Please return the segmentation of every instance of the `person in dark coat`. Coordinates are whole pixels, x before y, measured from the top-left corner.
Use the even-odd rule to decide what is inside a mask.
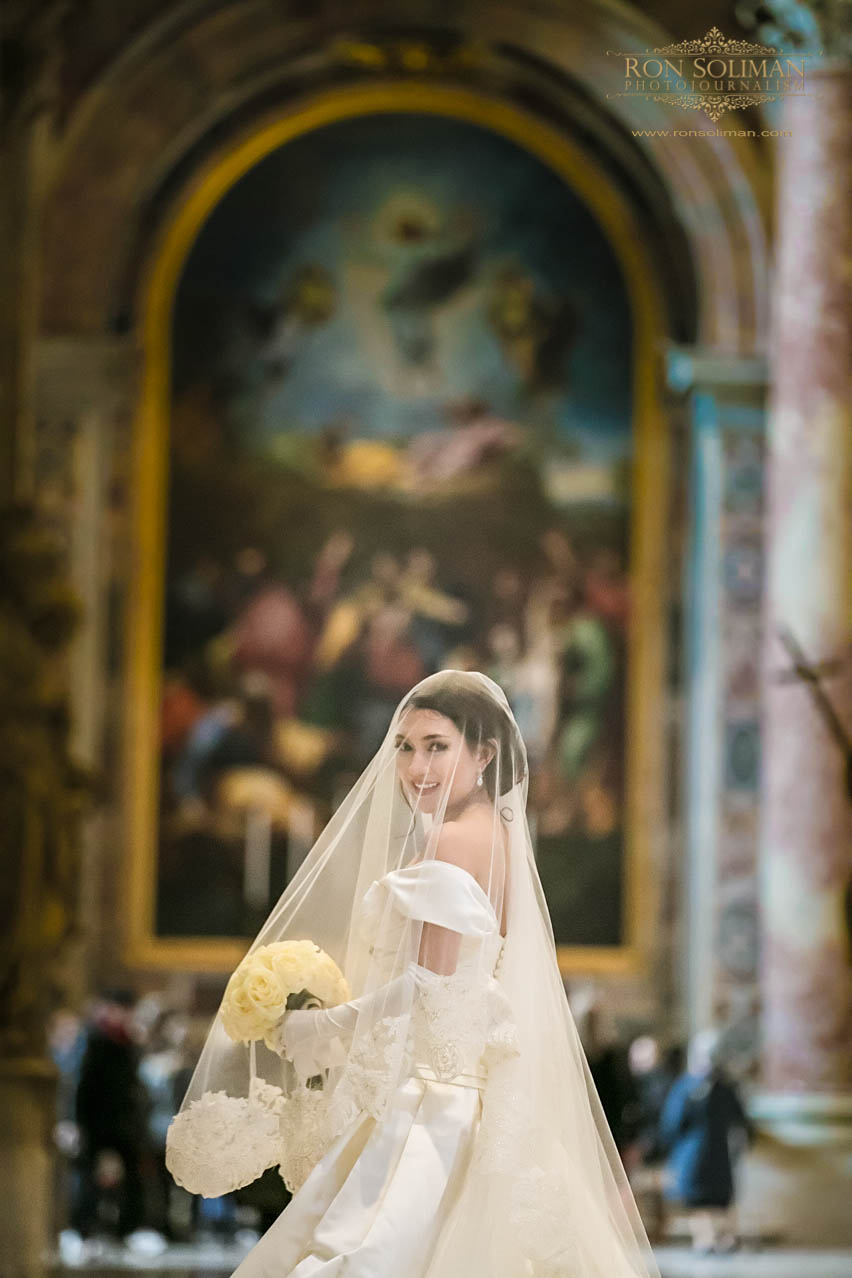
[[[690,1042],[687,1071],[674,1082],[664,1104],[660,1122],[661,1145],[667,1152],[666,1198],[689,1209],[694,1248],[703,1251],[731,1250],[736,1244],[729,1214],[734,1198],[734,1158],[732,1147],[738,1136],[741,1142],[749,1134],[749,1123],[734,1085],[725,1075],[719,1064],[719,1036],[713,1031],[703,1031]]]
[[[664,1152],[660,1146],[660,1120],[666,1098],[682,1068],[673,1073],[668,1061],[663,1058],[658,1041],[649,1035],[642,1035],[633,1040],[629,1047],[628,1060],[637,1095],[635,1111],[630,1115],[635,1129],[636,1155],[643,1166],[651,1167],[663,1161]]]
[[[84,1240],[92,1234],[98,1222],[100,1201],[107,1189],[115,1192],[118,1204],[117,1232],[124,1238],[143,1225],[144,1201],[141,1167],[145,1127],[144,1095],[138,1074],[138,1053],[131,1032],[132,995],[123,990],[102,996],[95,1007],[80,1070],[74,1111],[81,1138],[79,1194],[72,1215],[72,1225]]]
[[[631,1117],[637,1109],[637,1093],[629,1067],[627,1053],[619,1043],[615,1023],[597,991],[591,988],[578,991],[572,1001],[572,1007],[594,1085],[620,1156],[629,1162],[629,1150],[635,1134]]]
[[[632,1137],[627,1165],[633,1190],[650,1240],[654,1243],[664,1236],[666,1215],[663,1194],[663,1167],[664,1153],[660,1141],[660,1119],[666,1098],[677,1076],[682,1072],[683,1064],[674,1072],[664,1057],[657,1040],[648,1034],[637,1037],[629,1046],[628,1060],[636,1092],[635,1106],[627,1114]]]

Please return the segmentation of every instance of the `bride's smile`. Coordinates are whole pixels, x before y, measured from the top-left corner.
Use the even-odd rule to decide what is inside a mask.
[[[489,749],[484,746],[471,746],[463,733],[450,718],[434,710],[414,707],[403,716],[395,741],[398,774],[410,803],[424,813],[433,814],[443,807],[450,813],[482,790],[480,778],[489,761]]]

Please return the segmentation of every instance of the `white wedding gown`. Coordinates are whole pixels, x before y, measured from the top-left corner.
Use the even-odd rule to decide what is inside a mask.
[[[489,1060],[514,1049],[511,1011],[496,978],[502,944],[499,923],[488,896],[470,874],[453,864],[431,860],[392,872],[372,885],[362,902],[362,925],[367,927],[389,898],[402,928],[406,918],[420,918],[424,898],[428,899],[428,920],[462,935],[457,971],[449,978],[432,975],[424,990],[419,990],[412,1010],[410,1037],[413,1063],[409,1076],[398,1087],[381,1122],[363,1111],[326,1151],[281,1215],[234,1272],[238,1278],[424,1278],[462,1194],[474,1154]],[[484,1027],[484,1033],[470,1033],[472,1026]]]

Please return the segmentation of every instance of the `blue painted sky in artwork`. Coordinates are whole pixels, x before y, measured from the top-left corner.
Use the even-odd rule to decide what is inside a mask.
[[[517,145],[473,125],[433,116],[386,115],[346,120],[301,137],[265,158],[228,192],[203,227],[182,276],[175,313],[175,388],[218,377],[241,432],[260,446],[285,429],[314,430],[345,419],[353,435],[399,438],[444,424],[447,405],[467,396],[479,396],[499,415],[548,429],[561,439],[580,443],[588,459],[605,461],[630,452],[631,325],[626,293],[617,262],[590,211],[556,175]],[[495,334],[489,311],[498,274],[509,267],[524,276],[546,307],[569,307],[575,328],[558,389],[531,390],[518,359],[510,358]],[[332,278],[336,301],[332,318],[316,327],[292,322],[280,302],[298,269],[320,265]],[[464,283],[436,301],[388,304],[389,296],[405,297],[425,256],[451,263],[462,257],[468,264]],[[412,214],[429,228],[428,243],[405,241],[393,229]],[[431,352],[425,361],[410,356],[425,344]]]

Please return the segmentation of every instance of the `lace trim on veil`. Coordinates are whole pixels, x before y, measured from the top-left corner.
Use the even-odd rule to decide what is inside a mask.
[[[483,1099],[483,1108],[472,1167],[473,1174],[502,1180],[505,1187],[502,1197],[521,1258],[532,1265],[536,1278],[574,1278],[580,1270],[578,1264],[585,1234],[595,1209],[592,1197],[584,1193],[585,1172],[570,1180],[554,1149],[549,1133],[535,1128],[529,1095],[514,1067],[514,1061],[508,1057],[491,1072]],[[611,1249],[600,1271],[609,1278],[637,1278],[637,1271],[615,1244],[612,1222],[603,1222],[599,1240]]]
[[[175,1117],[167,1133],[166,1152],[168,1167],[176,1182],[191,1192],[207,1197],[216,1197],[247,1185],[277,1163],[280,1152],[280,1120],[287,1102],[283,1090],[253,1077],[249,1097],[231,1097],[225,1091],[207,1092]]]

